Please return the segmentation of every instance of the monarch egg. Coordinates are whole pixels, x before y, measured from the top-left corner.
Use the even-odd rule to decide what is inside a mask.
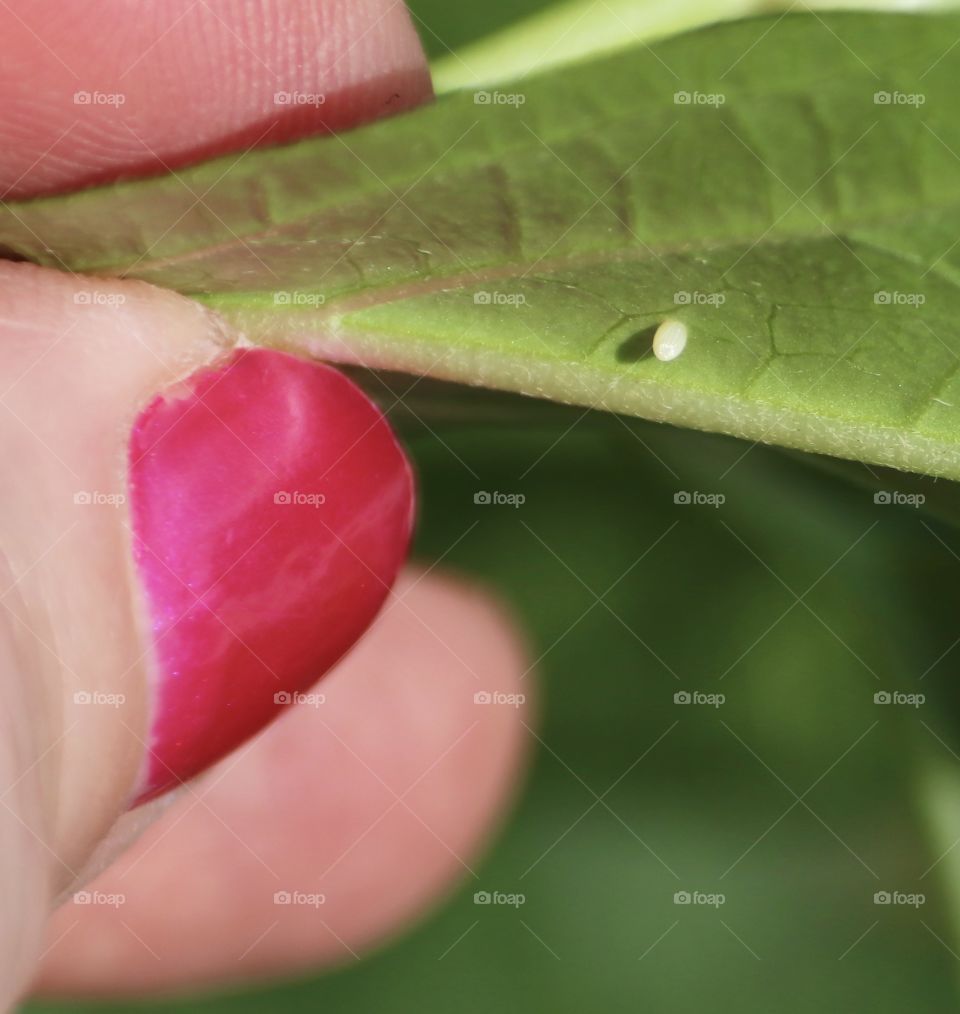
[[[679,321],[673,320],[665,320],[659,326],[654,334],[652,346],[654,354],[659,361],[671,361],[680,356],[686,346],[688,333],[686,325]]]

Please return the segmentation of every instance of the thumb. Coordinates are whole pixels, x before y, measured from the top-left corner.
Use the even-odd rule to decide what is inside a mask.
[[[141,285],[74,280],[19,263],[0,266],[0,444],[8,476],[0,509],[0,892],[7,905],[0,931],[0,1007],[20,992],[36,961],[41,926],[53,903],[112,847],[99,845],[121,811],[200,769],[271,715],[274,696],[320,674],[360,631],[393,575],[409,523],[409,474],[379,415],[336,374],[271,353],[233,352],[233,338],[195,304]],[[22,197],[182,165],[200,157],[349,126],[423,101],[431,90],[423,55],[403,5],[389,0],[261,0],[213,5],[185,0],[133,6],[121,0],[99,0],[76,12],[53,0],[12,0],[0,5],[0,198]],[[313,503],[273,503],[272,495],[299,492],[314,496]],[[340,501],[330,493],[336,479],[358,494]],[[273,632],[282,611],[288,611],[282,639]],[[339,595],[342,575],[356,594]],[[141,806],[124,823],[146,820]]]
[[[236,349],[216,319],[186,299],[140,284],[72,278],[24,264],[2,264],[0,273],[0,452],[12,477],[0,514],[0,648],[3,727],[0,891],[18,901],[27,929],[0,959],[16,966],[0,981],[21,983],[52,899],[76,882],[95,847],[123,810],[158,795],[217,760],[281,711],[285,696],[313,682],[353,644],[380,606],[406,551],[411,522],[412,484],[407,462],[379,411],[345,377],[328,367],[267,350]]]

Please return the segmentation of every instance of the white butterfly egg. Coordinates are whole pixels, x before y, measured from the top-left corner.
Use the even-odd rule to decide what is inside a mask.
[[[654,335],[652,344],[653,352],[657,359],[664,362],[673,360],[680,356],[687,344],[688,332],[686,325],[676,320],[665,320],[659,326]]]

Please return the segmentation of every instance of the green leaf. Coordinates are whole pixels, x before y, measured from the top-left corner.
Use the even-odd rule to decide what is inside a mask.
[[[140,278],[193,295],[219,311],[253,339],[337,360],[493,387],[960,479],[960,338],[954,325],[960,303],[960,123],[954,110],[960,75],[958,15],[805,14],[735,21],[500,88],[486,104],[470,92],[447,97],[431,107],[342,136],[222,159],[171,176],[5,207],[0,213],[0,244],[12,253],[72,269]],[[686,323],[690,339],[680,359],[662,364],[650,355],[651,330],[668,315]]]
[[[672,0],[666,4],[645,3],[634,0],[569,0],[547,6],[451,52],[444,52],[430,64],[436,91],[482,87],[605,52],[611,52],[694,28],[712,21],[726,20],[798,7],[792,0]],[[903,0],[805,0],[804,10],[860,9],[873,10],[902,10]],[[957,7],[957,0],[913,0],[910,5],[913,10]],[[437,36],[428,27],[428,42]]]
[[[569,0],[563,3],[553,4],[453,52],[447,53],[431,63],[434,86],[438,91],[482,87],[604,52],[610,52],[666,36],[722,18],[730,19],[754,13],[769,13],[770,5],[761,8],[761,0],[673,0],[668,4],[638,3],[634,0]]]

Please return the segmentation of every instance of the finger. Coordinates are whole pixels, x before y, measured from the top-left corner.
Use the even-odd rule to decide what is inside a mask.
[[[432,94],[425,59],[404,4],[395,0],[169,0],[132,4],[124,0],[94,0],[82,5],[63,4],[62,0],[8,0],[0,6],[0,198],[9,199],[78,187],[125,175],[161,171],[216,154],[284,141],[323,130],[335,131],[416,105]]]
[[[188,301],[138,284],[101,291],[119,304],[77,306],[81,282],[27,265],[0,264],[0,449],[9,481],[0,504],[0,641],[6,646],[1,675],[4,755],[0,771],[0,835],[6,846],[0,856],[0,876],[16,901],[4,923],[18,928],[21,955],[38,944],[29,928],[46,913],[51,898],[78,874],[96,842],[113,821],[141,763],[146,715],[146,667],[136,622],[128,540],[116,507],[77,504],[76,495],[96,491],[115,504],[123,494],[123,431],[140,400],[219,352],[221,337],[208,316]],[[95,700],[114,694],[121,707],[77,706],[74,693]],[[0,981],[0,990],[14,988],[9,975]]]
[[[11,625],[0,616],[0,796],[0,895],[4,900],[4,917],[0,922],[0,1010],[11,1009],[23,985],[30,977],[45,919],[50,893],[49,863],[43,853],[43,842],[48,830],[42,805],[43,789],[40,767],[34,759],[39,756],[38,744],[43,740],[43,730],[22,719],[25,714],[43,714],[46,697],[43,686],[22,676],[22,648]],[[11,582],[8,568],[0,563],[0,591],[8,588]]]
[[[13,794],[19,805],[0,808],[0,840],[16,840],[25,828],[40,848],[34,892],[12,916],[25,922],[80,877],[96,845],[130,801],[155,796],[223,756],[276,715],[274,693],[304,690],[342,656],[373,618],[405,554],[411,519],[410,469],[380,413],[345,377],[328,367],[266,350],[224,351],[233,340],[216,319],[190,301],[143,284],[97,282],[9,262],[0,266],[0,455],[16,481],[0,503],[0,557],[4,562],[0,639],[11,646],[9,663],[0,673],[4,698],[25,703],[9,715],[28,730],[11,758],[0,758],[0,798]],[[0,856],[4,884],[17,883],[16,854]],[[301,502],[282,490],[311,491]]]
[[[131,993],[289,972],[349,960],[408,921],[457,878],[474,878],[474,852],[513,793],[525,743],[525,711],[509,704],[476,704],[473,695],[482,688],[523,696],[525,656],[514,631],[498,607],[469,587],[436,577],[407,576],[366,639],[318,689],[325,697],[305,700],[237,756],[224,761],[88,889],[82,904],[67,903],[51,922],[40,988],[46,993],[80,994]]]

